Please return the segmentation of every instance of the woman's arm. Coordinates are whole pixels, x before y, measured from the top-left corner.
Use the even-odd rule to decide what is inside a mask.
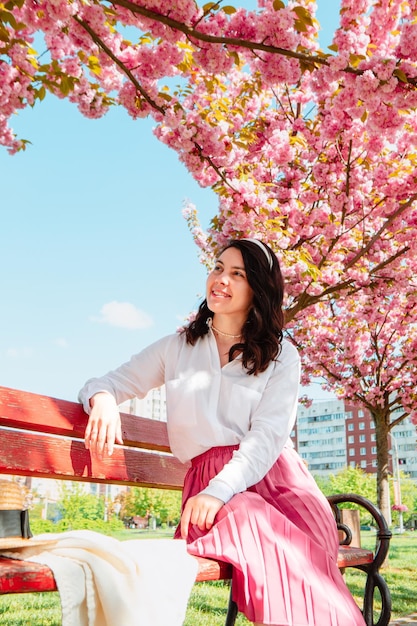
[[[288,440],[295,422],[298,402],[300,370],[300,363],[297,350],[288,342],[284,342],[282,351],[275,364],[258,406],[251,418],[250,428],[240,442],[239,449],[235,451],[232,458],[218,475],[211,480],[207,488],[202,491],[203,494],[212,495],[226,503],[236,493],[244,491],[261,480],[276,461]]]
[[[101,377],[88,380],[79,393],[78,399],[83,404],[85,412],[90,415],[85,434],[85,447],[101,459],[105,452],[110,456],[113,451],[114,443],[123,444],[118,405],[128,399],[135,397],[143,398],[149,390],[161,386],[164,382],[165,351],[170,338],[166,337],[153,344],[141,352],[135,355],[125,364]]]

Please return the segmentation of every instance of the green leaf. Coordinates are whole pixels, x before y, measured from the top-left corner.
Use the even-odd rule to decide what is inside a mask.
[[[32,142],[28,140],[24,139],[21,139],[20,142],[20,146],[18,149],[18,151],[25,151],[28,144],[32,145]]]
[[[232,51],[228,50],[228,55],[233,58],[234,62],[235,65],[238,66],[240,65],[240,59],[239,55],[236,51]]]
[[[172,97],[168,94],[160,91],[158,94],[159,97],[167,101],[167,102],[171,102],[172,101]]]
[[[294,26],[297,32],[307,32],[307,26],[305,22],[302,20],[298,19],[294,21]]]
[[[91,72],[97,75],[101,75],[101,68],[99,60],[96,56],[92,55],[90,55],[88,59],[88,66]]]
[[[67,77],[63,77],[60,83],[59,87],[61,92],[64,96],[68,95],[70,91],[70,87],[67,79],[65,78]]]
[[[354,68],[355,68],[359,65],[361,61],[366,60],[366,57],[363,55],[359,55],[351,53],[349,59],[349,65]]]
[[[37,91],[36,96],[41,102],[45,97],[46,95],[46,90],[44,86],[43,86]]]
[[[73,90],[74,84],[74,78],[68,76],[62,75],[61,80],[58,86],[61,92],[64,96],[66,96]]]
[[[399,81],[405,83],[409,83],[408,78],[404,71],[398,68],[396,68],[393,72],[393,74]]]
[[[6,28],[4,28],[0,23],[0,41],[7,42],[9,41],[9,33]]]
[[[303,23],[304,27],[309,26],[313,26],[314,22],[312,17],[308,10],[305,7],[301,6],[297,6],[292,9],[296,14],[301,22]]]
[[[10,0],[3,6],[8,10],[12,10],[16,7],[20,9],[22,8],[25,1],[26,0]]]
[[[9,23],[11,27],[15,30],[16,30],[17,23],[15,18],[13,14],[11,12],[4,10],[0,10],[0,21],[4,23]]]

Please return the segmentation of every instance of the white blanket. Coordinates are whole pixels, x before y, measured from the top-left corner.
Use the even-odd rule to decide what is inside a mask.
[[[120,541],[92,531],[71,531],[58,534],[39,535],[33,538],[51,540],[55,543],[23,548],[6,553],[10,556],[48,565],[54,574],[61,600],[63,626],[181,626],[184,620],[189,595],[197,574],[197,561],[187,553],[185,541],[168,539]]]

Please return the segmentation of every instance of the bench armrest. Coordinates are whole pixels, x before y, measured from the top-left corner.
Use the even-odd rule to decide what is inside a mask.
[[[373,565],[378,570],[387,557],[390,541],[392,534],[388,527],[386,520],[380,511],[371,501],[364,497],[353,493],[337,494],[329,496],[327,498],[333,510],[336,522],[338,526],[346,535],[346,540],[341,542],[343,544],[350,543],[351,537],[350,531],[341,521],[341,511],[338,505],[345,503],[355,504],[363,508],[371,514],[377,528],[376,537],[376,542]]]

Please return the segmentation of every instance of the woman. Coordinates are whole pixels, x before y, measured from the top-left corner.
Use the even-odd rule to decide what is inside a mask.
[[[190,553],[223,560],[233,563],[233,596],[239,608],[253,624],[283,626],[364,626],[362,615],[347,589],[337,566],[338,536],[330,506],[288,439],[295,421],[298,395],[299,359],[296,349],[283,338],[283,281],[277,258],[268,246],[255,239],[232,240],[222,251],[207,279],[205,299],[200,306],[195,319],[181,332],[158,341],[106,376],[88,381],[80,393],[80,399],[90,416],[85,435],[86,447],[99,456],[112,453],[114,442],[122,443],[118,404],[133,396],[142,397],[151,389],[166,384],[168,434],[172,451],[183,462],[191,460],[191,467],[185,479],[181,520],[176,536],[187,540]]]

